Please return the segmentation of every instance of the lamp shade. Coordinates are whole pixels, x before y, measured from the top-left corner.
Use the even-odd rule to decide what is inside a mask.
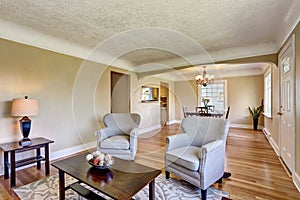
[[[33,116],[38,115],[39,111],[38,107],[38,103],[37,100],[33,99],[28,99],[28,98],[26,95],[24,99],[14,99],[12,103],[11,115],[14,116]]]

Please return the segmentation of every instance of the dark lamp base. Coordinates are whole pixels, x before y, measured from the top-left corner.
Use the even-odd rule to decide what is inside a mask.
[[[22,146],[28,146],[32,144],[32,141],[28,138],[23,138],[23,139],[19,141],[19,145]]]

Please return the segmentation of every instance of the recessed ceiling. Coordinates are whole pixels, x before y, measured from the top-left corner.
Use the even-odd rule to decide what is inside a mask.
[[[111,1],[97,0],[83,1],[79,0],[39,1],[0,0],[0,33],[1,37],[7,39],[70,55],[117,66],[137,71],[147,71],[152,70],[150,63],[157,63],[155,70],[159,66],[176,67],[185,65],[189,62],[193,65],[209,62],[276,53],[291,31],[299,21],[300,0],[272,0],[254,1],[240,0],[236,1],[228,0],[199,0],[183,1],[179,0],[165,1],[158,0],[146,1]]]
[[[206,73],[214,75],[216,80],[230,77],[243,76],[251,76],[260,75],[264,73],[267,68],[270,64],[268,63],[249,63],[245,64],[229,64],[205,65],[206,67]],[[166,73],[162,73],[158,76],[164,77],[178,81],[194,80],[196,75],[204,73],[203,72],[203,67],[202,65],[200,66],[196,66],[188,68],[186,68],[178,70],[170,70]]]

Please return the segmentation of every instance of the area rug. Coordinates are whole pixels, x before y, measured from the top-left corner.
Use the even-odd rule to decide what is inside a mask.
[[[163,175],[159,175],[155,180],[155,185],[156,199],[160,200],[183,199],[181,200],[190,199],[201,199],[201,193],[199,189],[184,181],[174,178],[166,179]],[[18,196],[22,200],[54,200],[58,199],[58,175],[53,175],[48,177],[18,188],[14,189],[14,191]],[[214,188],[208,188],[208,199],[213,200],[219,200],[223,197],[229,197],[229,193],[218,190]],[[148,199],[148,191],[149,187],[147,186],[141,190],[133,199],[140,200]],[[85,198],[80,197],[77,193],[71,190],[66,190],[66,199],[71,200],[80,200]],[[66,176],[66,185],[68,185],[76,181],[76,180],[69,176]],[[92,189],[86,185],[82,185],[89,189]],[[102,196],[104,196],[99,193],[96,193]]]

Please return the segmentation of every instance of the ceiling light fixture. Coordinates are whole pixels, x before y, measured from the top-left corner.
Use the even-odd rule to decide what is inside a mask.
[[[210,84],[214,82],[214,75],[211,75],[207,73],[205,69],[206,67],[207,66],[203,66],[203,70],[204,68],[202,75],[200,75],[200,74],[195,77],[195,79],[196,83],[205,87],[209,84]]]

